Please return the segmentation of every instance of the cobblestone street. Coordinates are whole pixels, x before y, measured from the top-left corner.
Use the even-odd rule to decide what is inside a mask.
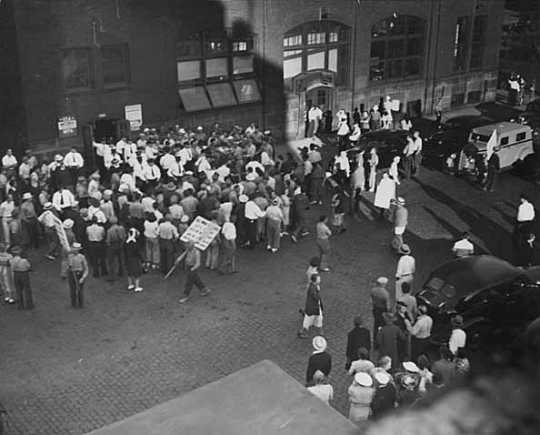
[[[67,285],[58,278],[59,267],[34,252],[32,281],[37,309],[22,313],[11,306],[0,306],[0,356],[0,400],[8,410],[11,434],[80,434],[113,422],[175,397],[263,359],[271,359],[302,383],[312,340],[299,340],[296,335],[300,320],[298,310],[304,303],[306,262],[317,251],[312,234],[296,245],[286,239],[279,254],[269,254],[260,247],[254,251],[242,251],[240,255],[240,274],[223,277],[207,270],[202,277],[213,291],[208,298],[195,298],[185,306],[178,304],[184,277],[180,271],[165,282],[156,272],[143,277],[144,293],[128,294],[122,281],[113,285],[91,278],[86,289],[87,305],[81,312],[70,309]],[[451,239],[464,229],[469,229],[482,249],[507,258],[511,257],[508,242],[518,196],[521,191],[534,192],[535,187],[507,174],[502,176],[498,193],[487,194],[459,179],[425,169],[419,180],[402,183],[399,193],[407,198],[410,217],[406,241],[410,243],[418,265],[415,288],[419,286],[433,267],[449,258]],[[333,359],[333,368],[330,380],[336,391],[335,407],[344,414],[347,409],[346,390],[350,381],[344,370],[346,334],[354,316],[360,313],[371,326],[368,292],[371,280],[381,275],[393,277],[396,260],[389,248],[391,229],[389,223],[349,217],[347,232],[334,238],[333,271],[323,275],[322,287],[325,310],[325,333]],[[322,209],[311,209],[311,229]]]

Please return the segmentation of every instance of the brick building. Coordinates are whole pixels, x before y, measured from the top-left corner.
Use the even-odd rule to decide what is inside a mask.
[[[13,65],[8,80],[2,80],[5,107],[22,107],[7,116],[31,146],[80,144],[92,134],[98,137],[115,135],[141,124],[153,125],[176,120],[188,125],[218,121],[229,124],[254,122],[279,134],[294,138],[303,136],[306,105],[319,104],[334,111],[376,104],[384,95],[400,101],[401,111],[415,115],[495,98],[500,33],[504,7],[502,0],[331,0],[152,0],[4,0],[0,5],[0,34],[12,35],[2,49]]]

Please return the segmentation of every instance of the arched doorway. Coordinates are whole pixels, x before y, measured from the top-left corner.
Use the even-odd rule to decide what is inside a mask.
[[[340,85],[348,85],[350,57],[349,53],[350,41],[350,28],[338,22],[323,20],[303,24],[292,29],[285,34],[283,40],[283,73],[287,115],[285,128],[287,135],[290,139],[297,139],[305,136],[306,130],[307,113],[310,107],[316,105],[323,111],[330,111],[335,112],[336,98],[336,87]]]

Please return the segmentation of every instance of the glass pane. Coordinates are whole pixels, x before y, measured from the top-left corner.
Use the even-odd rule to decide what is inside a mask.
[[[410,56],[420,55],[422,51],[422,39],[418,38],[414,38],[412,39],[408,39],[407,42],[407,55]]]
[[[332,49],[328,51],[328,70],[336,72],[338,71],[338,50],[336,49]]]
[[[416,17],[409,16],[407,20],[408,22],[407,34],[423,34],[424,32],[424,20],[421,19]]]
[[[207,53],[211,55],[214,54],[219,54],[224,52],[227,50],[226,41],[223,39],[208,39],[206,42],[206,47]]]
[[[308,33],[307,36],[307,43],[308,45],[319,44],[324,44],[326,41],[326,33],[324,32],[316,32],[312,33]]]
[[[80,88],[86,88],[90,87],[90,54],[88,50],[84,49],[69,49],[64,51],[62,62],[62,71],[65,87],[69,89]]]
[[[259,101],[261,98],[256,82],[252,79],[245,80],[234,81],[233,85],[235,89],[238,100],[241,103],[245,103]]]
[[[388,28],[389,26],[390,34],[393,35],[401,35],[405,33],[406,27],[406,18],[403,16],[398,15],[397,17],[393,16],[393,17],[389,19]]]
[[[288,51],[284,51],[284,57],[290,57],[300,55],[303,53],[303,50],[286,50]]]
[[[230,83],[220,83],[216,84],[213,84],[206,86],[213,106],[218,107],[236,105],[236,100],[233,93]]]
[[[247,41],[234,41],[232,44],[232,48],[233,52],[243,52],[248,50],[248,46]]]
[[[200,57],[202,53],[201,46],[201,41],[196,38],[179,42],[177,45],[177,57]]]
[[[388,44],[388,53],[390,58],[403,57],[404,55],[404,40],[390,40]]]
[[[384,62],[375,62],[377,63],[372,63],[370,67],[370,80],[378,81],[379,80],[383,80],[384,78],[385,64]]]
[[[196,61],[192,61],[178,62],[177,65],[177,76],[179,82],[189,80],[201,79],[200,65],[200,61]]]
[[[322,52],[318,52],[313,54],[309,54],[307,58],[307,70],[324,69],[325,67],[325,53],[324,51]]]
[[[409,59],[406,59],[405,64],[405,70],[404,75],[407,76],[417,75],[420,74],[420,59],[418,58],[413,58]]]
[[[210,103],[203,87],[199,86],[197,87],[187,88],[179,90],[179,94],[183,105],[186,111],[195,111],[199,110],[210,109]]]
[[[302,57],[293,58],[284,60],[283,65],[283,75],[284,79],[290,78],[296,76],[302,72]]]
[[[250,73],[254,71],[253,64],[253,56],[244,56],[240,57],[233,57],[233,74],[237,74]]]
[[[339,34],[336,30],[336,32],[330,32],[328,36],[328,41],[331,43],[338,42],[339,38]]]
[[[204,62],[206,62],[206,77],[217,77],[228,76],[227,58],[216,58],[214,59],[208,59]]]
[[[388,73],[389,78],[398,78],[402,76],[403,74],[402,70],[403,64],[402,60],[397,60],[389,62],[389,75]]]
[[[371,45],[371,58],[374,58],[383,59],[386,57],[385,54],[385,41],[373,41]]]
[[[298,35],[294,35],[285,37],[283,41],[284,48],[285,47],[289,47],[293,46],[302,45],[302,36],[303,35],[299,34]]]
[[[126,46],[122,45],[116,46],[105,46],[101,48],[101,52],[103,65],[103,79],[105,84],[123,83],[127,82],[127,69]]]

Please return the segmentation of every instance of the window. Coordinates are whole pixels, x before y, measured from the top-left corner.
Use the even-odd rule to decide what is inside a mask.
[[[309,45],[320,44],[324,44],[326,41],[326,33],[322,32],[318,32],[314,33],[308,33],[307,36],[307,44]]]
[[[465,94],[463,93],[453,93],[451,99],[451,107],[460,106],[464,104],[465,98]]]
[[[300,34],[301,35],[296,35],[285,37],[283,41],[283,46],[286,47],[291,47],[295,46],[302,45],[302,35]]]
[[[337,22],[323,20],[316,22],[306,23],[293,29],[284,36],[283,68],[283,76],[285,80],[290,79],[304,72],[318,70],[331,71],[335,73],[335,80],[337,84],[346,83],[349,79],[349,28]]]
[[[177,63],[177,76],[179,82],[193,80],[197,80],[201,78],[201,73],[200,60],[194,61],[186,61]]]
[[[239,103],[247,103],[259,101],[261,98],[257,84],[255,80],[251,79],[244,80],[237,80],[233,82],[233,84]]]
[[[195,111],[207,109],[211,108],[207,95],[203,86],[194,87],[181,89],[180,88],[179,93],[183,106],[186,111]]]
[[[467,97],[468,103],[476,103],[481,101],[481,91],[469,91]]]
[[[261,100],[260,95],[256,86],[253,50],[253,37],[243,34],[234,34],[231,38],[221,35],[199,33],[179,42],[177,46],[177,75],[179,87],[179,95],[184,111],[195,111],[226,107]],[[240,78],[244,86],[238,87],[234,80]],[[251,88],[247,84],[254,84]],[[245,92],[240,94],[239,89]]]
[[[375,81],[404,78],[421,75],[422,67],[425,33],[425,20],[415,17],[394,14],[393,16],[380,21],[372,26],[371,32],[372,36],[370,68],[370,80]]]
[[[503,146],[508,145],[509,141],[509,137],[502,137],[500,140],[500,145]]]
[[[128,46],[125,44],[116,45],[102,46],[101,51],[104,86],[119,85],[124,85],[128,83],[129,79],[129,69]]]
[[[62,59],[62,75],[65,88],[70,90],[79,89],[88,89],[93,87],[91,71],[91,60],[90,49],[86,48],[72,48],[63,50]]]
[[[516,135],[516,142],[518,142],[522,141],[526,139],[526,132],[521,132]]]
[[[454,40],[454,47],[453,51],[454,61],[454,71],[463,71],[467,69],[468,43],[469,21],[469,17],[464,16],[462,17],[458,17],[455,29]]]
[[[480,16],[475,16],[473,28],[471,49],[470,68],[473,69],[481,68],[483,65],[483,60],[485,48],[486,41],[487,21],[487,16],[483,15],[478,15]]]
[[[231,84],[227,82],[228,83],[219,83],[208,85],[207,88],[213,107],[221,107],[235,105],[236,101],[232,89]]]

